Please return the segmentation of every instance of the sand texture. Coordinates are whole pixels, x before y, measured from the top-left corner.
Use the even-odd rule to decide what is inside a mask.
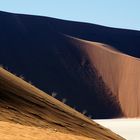
[[[19,124],[21,125],[17,125],[17,130],[22,124],[22,128],[24,126],[31,126],[35,128],[35,132],[39,127],[43,131],[45,131],[45,129],[49,129],[63,133],[81,136],[85,136],[89,138],[98,139],[110,140],[110,139],[114,140],[123,139],[117,135],[109,130],[99,125],[66,105],[62,103],[50,96],[38,89],[12,74],[1,68],[0,69],[0,111],[1,109],[0,119],[1,123],[6,122],[8,126],[15,125],[10,123],[12,123]],[[27,127],[27,129],[31,129],[31,127]],[[41,135],[40,131],[38,135],[38,136]],[[24,134],[22,135],[26,135],[26,133]],[[23,131],[24,133],[24,128]],[[28,131],[27,134],[28,136]]]

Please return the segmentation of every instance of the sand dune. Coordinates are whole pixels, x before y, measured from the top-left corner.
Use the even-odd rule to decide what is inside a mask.
[[[139,58],[134,57],[140,57],[140,39],[140,32],[136,31],[111,28],[92,24],[68,21],[61,20],[47,17],[35,16],[0,12],[0,64],[7,68],[13,73],[25,77],[26,81],[30,81],[37,87],[50,95],[54,92],[57,93],[56,98],[61,101],[65,100],[67,105],[68,105],[80,112],[86,112],[86,115],[92,117],[93,119],[124,117],[140,117],[139,92]],[[68,35],[76,38],[69,38]],[[87,40],[94,41],[89,43]],[[98,41],[99,43],[94,43]]]
[[[0,111],[1,109],[0,119],[2,127],[4,127],[4,126],[3,122],[7,122],[5,127],[7,126],[7,124],[10,129],[13,125],[14,126],[16,127],[14,132],[14,129],[8,133],[7,130],[8,128],[3,128],[5,129],[0,131],[7,131],[1,134],[4,135],[9,135],[12,133],[13,136],[17,128],[18,129],[24,128],[19,133],[19,138],[22,137],[20,134],[22,133],[24,139],[25,135],[29,135],[28,132],[24,134],[24,132],[26,129],[32,129],[34,130],[30,132],[32,133],[36,133],[41,127],[41,131],[44,131],[48,129],[52,129],[49,131],[57,131],[61,133],[65,133],[64,136],[70,134],[69,137],[70,139],[72,134],[73,135],[79,135],[77,136],[74,136],[76,140],[79,136],[79,139],[85,139],[81,137],[83,136],[88,137],[88,138],[109,140],[112,139],[117,140],[122,139],[122,138],[110,131],[97,124],[83,115],[74,110],[67,106],[50,96],[19,78],[13,75],[5,70],[1,68],[0,69],[0,105]],[[43,132],[40,132],[36,135],[39,136],[43,134],[46,136],[48,135]],[[57,136],[61,139],[62,139],[60,134],[60,137],[58,132],[57,134],[52,135],[53,137]],[[14,123],[16,124],[11,124]],[[32,127],[27,127],[30,126]]]
[[[92,118],[140,117],[140,78],[139,74],[140,68],[140,39],[140,32],[136,31],[119,29],[112,28],[91,24],[61,20],[53,18],[0,12],[0,64],[8,68],[11,73],[1,68],[0,69],[0,127],[0,136],[4,139],[26,139],[30,138],[34,139],[43,138],[54,139],[58,138],[58,140],[64,139],[73,140],[79,139],[80,140],[92,139],[107,140],[115,140],[124,139],[103,127],[76,111],[77,110]],[[12,74],[13,73],[25,77],[26,81],[31,81],[35,86],[28,83]],[[57,100],[48,95],[50,95],[55,92]],[[60,102],[65,100],[67,105]],[[7,130],[12,128],[12,130]]]
[[[80,47],[86,54],[86,56],[91,65],[95,67],[101,76],[102,76],[103,80],[111,90],[114,96],[115,95],[118,99],[118,104],[120,104],[122,111],[123,112],[125,117],[139,117],[140,115],[140,78],[139,74],[140,70],[140,59],[121,53],[106,47],[104,47],[104,44],[82,40],[81,39],[71,38],[70,37],[70,41],[74,40],[72,41],[79,46],[80,43]]]

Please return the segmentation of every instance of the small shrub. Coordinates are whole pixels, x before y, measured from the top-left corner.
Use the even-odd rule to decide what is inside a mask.
[[[62,101],[64,103],[66,103],[67,99],[65,98],[63,98]]]
[[[28,83],[32,85],[33,85],[33,84],[30,80]]]
[[[24,80],[25,79],[23,75],[21,75],[18,77]]]
[[[82,113],[83,114],[85,115],[87,112],[87,110],[83,110]]]
[[[56,97],[57,95],[57,93],[56,92],[52,92],[51,96],[52,94],[52,97]]]

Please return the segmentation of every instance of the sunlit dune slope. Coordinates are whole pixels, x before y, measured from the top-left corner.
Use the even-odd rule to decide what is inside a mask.
[[[50,96],[19,78],[1,68],[0,69],[0,111],[1,109],[0,118],[0,126],[4,127],[3,121],[4,122],[10,122],[5,124],[5,127],[9,127],[9,129],[13,126],[19,131],[20,131],[19,137],[24,137],[30,133],[26,132],[25,133],[26,127],[29,132],[31,128],[31,134],[34,133],[38,132],[40,133],[35,135],[39,136],[40,135],[45,135],[47,136],[47,132],[51,131],[55,131],[57,132],[64,133],[64,135],[76,135],[75,138],[76,140],[77,135],[81,136],[81,140],[83,135],[84,136],[101,140],[103,139],[106,140],[116,140],[123,139],[119,137],[119,136],[97,124],[76,111],[67,106]],[[5,134],[9,136],[12,132],[14,136],[14,129],[10,130],[9,134],[8,134],[7,130],[8,128],[5,128],[1,130],[0,134],[4,135]],[[43,131],[48,129],[51,129],[46,132],[46,135]],[[59,133],[54,134],[54,135],[59,137]],[[18,129],[22,129],[23,130],[18,130]]]
[[[103,80],[110,89],[112,94],[115,95],[118,100],[118,105],[120,104],[121,109],[123,113],[124,117],[140,117],[140,59],[133,57],[129,56],[106,47],[104,47],[104,44],[93,42],[91,42],[79,39],[73,38],[73,43],[80,47],[86,55],[86,61],[89,61],[89,65],[95,67],[103,79]],[[69,40],[72,41],[72,38]]]

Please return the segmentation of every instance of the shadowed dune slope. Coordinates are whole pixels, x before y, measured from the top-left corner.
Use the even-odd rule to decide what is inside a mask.
[[[70,41],[71,41],[78,46],[80,46],[82,50],[86,53],[87,59],[89,62],[89,64],[96,68],[100,75],[102,76],[103,80],[112,92],[116,97],[117,98],[124,116],[127,117],[140,117],[140,67],[140,60],[136,58],[115,51],[108,48],[104,47],[104,44],[82,40],[81,39],[71,38]]]
[[[52,18],[40,16],[36,16],[19,14],[13,14],[4,12],[0,12],[1,33],[3,29],[3,34],[10,34],[8,35],[14,34],[14,30],[18,31],[14,35],[19,34],[18,39],[22,37],[23,40],[25,33],[28,37],[27,33],[31,33],[30,35],[34,36],[35,36],[36,33],[36,36],[44,38],[42,35],[45,35],[48,29],[47,30],[48,27],[53,30],[62,33],[69,35],[86,40],[98,42],[102,42],[102,43],[110,45],[124,53],[137,57],[140,57],[140,31],[112,28],[93,24],[78,22],[69,21]],[[29,30],[30,25],[34,30],[34,35],[29,31]],[[10,28],[13,27],[13,29]],[[14,38],[14,37],[15,36],[11,37]]]
[[[64,135],[76,135],[83,136],[96,139],[100,140],[104,139],[105,140],[111,140],[109,139],[116,140],[123,139],[109,130],[107,129],[106,129],[92,121],[76,111],[67,106],[38,89],[12,74],[1,68],[0,69],[0,111],[1,109],[0,118],[0,126],[4,127],[3,126],[3,122],[11,122],[8,124],[5,123],[6,126],[9,125],[9,127],[16,126],[15,131],[22,128],[24,133],[22,134],[23,138],[24,136],[28,136],[28,132],[24,132],[24,128],[30,131],[32,126],[32,130],[31,132],[42,131],[42,135],[43,133],[46,129],[46,137],[48,131],[56,131],[60,132],[61,134],[64,133]],[[53,134],[55,135],[59,138],[59,134]],[[5,127],[3,131],[5,135]],[[12,133],[13,132],[14,134],[14,130],[10,132]],[[51,136],[52,134],[51,132],[50,132]],[[18,133],[21,133],[21,129],[20,132]],[[82,138],[85,139],[84,137]]]

